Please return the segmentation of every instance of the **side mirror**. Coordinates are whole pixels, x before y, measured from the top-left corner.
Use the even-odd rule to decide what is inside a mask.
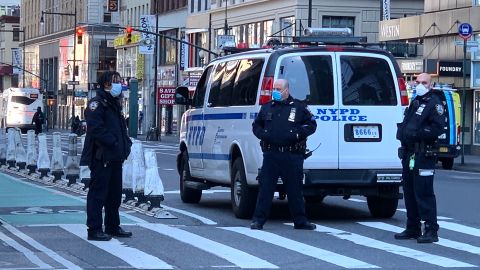
[[[189,97],[189,92],[188,87],[184,86],[180,86],[176,88],[175,93],[175,103],[179,105],[191,105],[191,100]]]

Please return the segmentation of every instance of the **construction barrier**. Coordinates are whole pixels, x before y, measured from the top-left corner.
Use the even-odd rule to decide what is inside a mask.
[[[0,166],[2,165],[6,165],[7,155],[7,139],[5,129],[0,129]]]
[[[38,136],[39,153],[37,163],[37,168],[40,173],[40,177],[46,177],[48,173],[50,170],[50,160],[47,148],[47,141],[46,134],[42,133],[41,132]]]
[[[26,164],[27,158],[26,151],[21,138],[21,131],[18,127],[15,130],[15,157],[16,165],[18,166],[19,170],[23,170],[26,168]]]
[[[28,130],[27,135],[27,168],[30,174],[35,172],[37,168],[38,155],[37,154],[36,136],[34,130]]]
[[[157,164],[157,160],[155,152],[151,149],[147,149],[144,153],[146,171],[145,169],[145,175],[144,194],[150,202],[150,206],[148,210],[155,208],[160,208],[160,203],[164,198],[164,187],[162,181],[158,172]]]
[[[64,175],[64,165],[63,156],[61,148],[61,133],[59,132],[55,132],[53,133],[52,144],[52,149],[53,149],[51,162],[50,169],[51,173],[54,177],[54,182],[61,179],[62,175]]]
[[[80,171],[79,175],[80,179],[80,182],[84,184],[83,190],[84,188],[84,190],[88,188],[90,183],[90,170],[88,166],[80,166]],[[86,135],[82,135],[81,138],[81,146],[82,152],[84,148],[85,136]]]
[[[16,133],[15,129],[11,128],[7,130],[7,136],[8,140],[7,145],[7,151],[6,162],[7,160],[8,168],[10,169],[15,167],[16,159],[16,154],[15,137],[15,133]]]
[[[68,147],[68,153],[66,161],[65,169],[66,177],[68,180],[68,186],[74,184],[79,177],[80,172],[79,163],[79,158],[77,154],[77,135],[72,133],[73,134],[69,134],[68,141],[69,142]]]

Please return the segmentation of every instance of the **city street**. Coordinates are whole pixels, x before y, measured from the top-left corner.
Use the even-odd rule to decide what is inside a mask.
[[[177,144],[162,142],[145,142],[144,147],[153,149],[157,153],[158,167],[165,189],[165,199],[161,205],[176,218],[170,219],[159,219],[125,208],[121,209],[123,228],[133,232],[133,238],[111,240],[107,242],[90,242],[86,240],[85,211],[85,194],[65,189],[55,185],[47,185],[5,172],[0,174],[0,233],[0,269],[81,269],[90,268],[113,269],[125,268],[158,269],[236,269],[240,268],[259,269],[321,269],[364,268],[407,269],[480,268],[480,212],[476,209],[480,204],[480,173],[438,170],[435,181],[440,229],[440,242],[433,244],[417,244],[415,240],[398,241],[393,238],[393,233],[402,230],[405,223],[404,202],[400,201],[397,213],[390,219],[375,219],[370,217],[365,198],[355,196],[346,201],[339,197],[327,197],[323,203],[308,205],[308,216],[317,226],[316,231],[293,230],[286,201],[275,200],[270,218],[262,231],[253,231],[249,229],[250,220],[236,219],[231,210],[229,189],[217,188],[205,191],[199,204],[185,204],[181,202],[176,167]],[[67,150],[66,134],[61,134],[65,155]]]

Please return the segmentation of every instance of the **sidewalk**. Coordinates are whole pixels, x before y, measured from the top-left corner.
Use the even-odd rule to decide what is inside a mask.
[[[453,170],[471,172],[480,172],[480,156],[470,155],[465,155],[464,158],[464,165],[461,165],[461,154],[460,156],[456,158],[453,166]]]

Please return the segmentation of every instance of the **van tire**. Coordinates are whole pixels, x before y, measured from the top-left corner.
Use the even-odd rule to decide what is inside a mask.
[[[255,209],[258,192],[257,188],[249,187],[247,183],[245,174],[245,170],[242,158],[237,158],[234,162],[232,167],[231,180],[231,202],[233,211],[236,217],[242,219],[250,219],[253,215]]]
[[[378,218],[388,218],[392,217],[395,213],[398,205],[398,198],[384,198],[376,196],[367,196],[367,201],[368,207],[372,216]]]
[[[182,202],[187,203],[193,203],[191,204],[197,203],[201,200],[202,192],[202,190],[193,189],[191,188],[185,187],[184,182],[185,181],[191,181],[191,177],[190,172],[188,161],[188,155],[186,151],[182,153],[182,155],[180,171],[180,195]]]
[[[443,158],[442,160],[441,158],[442,167],[443,169],[450,170],[453,168],[454,163],[454,159],[452,158]]]

